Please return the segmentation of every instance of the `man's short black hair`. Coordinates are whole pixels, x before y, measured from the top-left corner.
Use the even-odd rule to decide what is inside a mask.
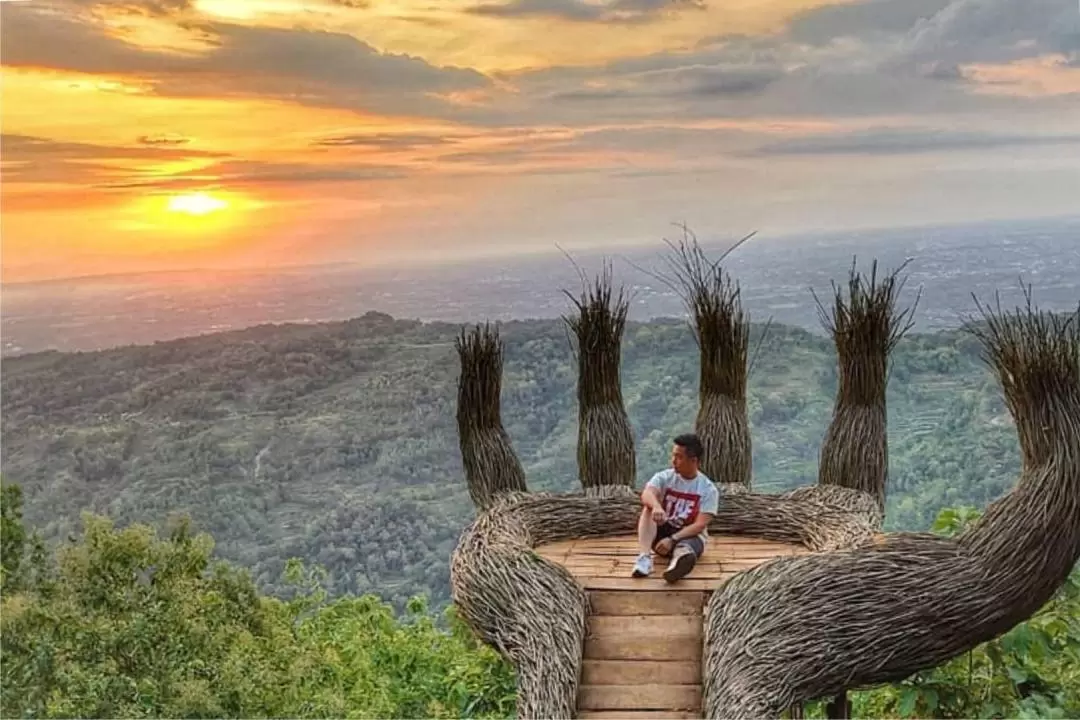
[[[693,433],[685,433],[677,436],[673,439],[674,444],[684,448],[688,457],[695,459],[700,459],[703,453],[703,446],[698,436]]]

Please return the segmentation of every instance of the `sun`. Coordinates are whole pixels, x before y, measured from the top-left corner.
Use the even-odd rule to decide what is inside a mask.
[[[171,212],[182,213],[195,216],[202,216],[221,211],[228,207],[229,203],[222,199],[202,192],[171,196],[167,204],[167,210]]]

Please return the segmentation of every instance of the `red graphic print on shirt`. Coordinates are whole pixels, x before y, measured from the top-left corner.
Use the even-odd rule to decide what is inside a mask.
[[[681,492],[665,488],[663,499],[664,508],[668,518],[668,522],[680,527],[694,522],[698,514],[701,501],[701,495]]]

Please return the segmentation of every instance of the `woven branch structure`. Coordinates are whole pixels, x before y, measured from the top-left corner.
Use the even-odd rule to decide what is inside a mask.
[[[694,427],[703,444],[702,471],[712,480],[725,486],[726,490],[741,492],[751,488],[752,466],[752,446],[747,409],[749,318],[742,307],[739,285],[720,266],[723,257],[716,261],[709,260],[694,236],[687,232],[677,246],[669,242],[672,251],[668,259],[672,279],[662,278],[680,294],[692,320],[691,326],[700,354],[699,377],[699,409]]]
[[[518,718],[574,718],[588,608],[587,596],[565,568],[531,551],[536,545],[570,539],[635,533],[640,512],[640,499],[630,494],[606,498],[572,494],[504,494],[465,529],[451,558],[452,597],[461,615],[486,643],[495,648],[518,669]],[[712,533],[750,536],[791,543],[801,543],[815,551],[835,551],[871,543],[877,530],[873,519],[810,500],[794,500],[773,495],[746,493],[726,498],[709,527]]]
[[[462,371],[459,379],[457,418],[459,441],[467,483],[472,501],[479,508],[489,507],[500,493],[527,491],[525,474],[501,421],[501,387],[504,347],[496,329],[478,325],[470,332],[462,331],[455,343]]]
[[[878,281],[876,260],[869,278],[857,273],[853,262],[849,277],[847,295],[834,283],[834,298],[831,313],[817,300],[820,317],[834,339],[838,362],[838,386],[833,417],[824,438],[820,453],[818,482],[865,492],[876,499],[882,512],[885,504],[888,468],[886,391],[889,355],[901,337],[911,328],[914,306],[898,312],[896,302],[904,283],[897,278],[904,266]]]
[[[1017,426],[1024,465],[1017,488],[990,506],[980,522],[954,539],[920,533],[881,534],[882,510],[877,485],[856,481],[858,464],[836,475],[844,481],[821,483],[779,495],[754,494],[742,483],[729,484],[710,528],[712,533],[748,536],[804,545],[814,554],[776,558],[734,576],[712,594],[704,613],[703,704],[707,718],[775,717],[803,702],[902,679],[941,663],[999,635],[1031,615],[1056,592],[1080,556],[1080,309],[1067,321],[1037,312],[1028,297],[1028,308],[1009,315],[984,311],[985,321],[968,327],[983,342]],[[629,463],[614,480],[582,463],[583,492],[568,494],[527,493],[520,465],[498,418],[502,347],[494,330],[477,328],[457,343],[462,364],[458,419],[467,478],[479,514],[462,534],[450,562],[452,595],[461,615],[484,642],[497,649],[517,670],[519,718],[572,718],[575,711],[589,607],[588,597],[567,569],[534,553],[535,546],[565,539],[634,534],[641,509]],[[583,435],[579,457],[633,458],[633,444],[618,388],[618,349],[627,307],[620,297],[613,310],[607,275],[579,302],[580,317],[566,321],[577,333],[581,352],[579,396],[583,416],[601,406],[614,406],[611,424],[625,427],[626,440],[596,444],[595,437]],[[885,352],[858,353],[842,396],[862,401],[884,391],[883,360],[895,342],[897,325],[890,319],[873,327],[885,330]],[[891,310],[891,296],[872,280],[864,296]],[[845,304],[837,303],[836,328],[860,315]],[[860,442],[851,432],[835,444]]]
[[[576,307],[577,314],[563,318],[576,337],[579,370],[577,391],[579,408],[578,459],[579,477],[586,494],[601,496],[624,494],[635,486],[636,460],[633,434],[622,396],[620,368],[621,360],[621,346],[629,305],[621,290],[613,296],[610,267],[606,266],[591,287],[584,288],[579,298],[568,295]]]
[[[1080,557],[1080,312],[1066,320],[1035,311],[1028,297],[1028,306],[1012,315],[984,312],[986,323],[969,326],[984,344],[1017,427],[1024,464],[1016,489],[991,504],[979,523],[954,539],[919,533],[887,534],[849,550],[772,560],[734,577],[714,593],[706,606],[703,700],[708,717],[741,718],[777,717],[791,704],[839,694],[846,690],[898,681],[944,662],[998,636],[1037,611],[1056,592]]]

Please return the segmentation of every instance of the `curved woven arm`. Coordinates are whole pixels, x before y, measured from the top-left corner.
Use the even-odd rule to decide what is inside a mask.
[[[452,595],[464,618],[484,641],[499,651],[517,669],[518,683],[517,709],[519,718],[542,718],[569,719],[574,717],[588,607],[587,596],[566,569],[533,553],[527,513],[515,511],[513,498],[507,498],[482,515],[464,532],[451,560]],[[530,498],[526,496],[520,500],[526,504]]]

